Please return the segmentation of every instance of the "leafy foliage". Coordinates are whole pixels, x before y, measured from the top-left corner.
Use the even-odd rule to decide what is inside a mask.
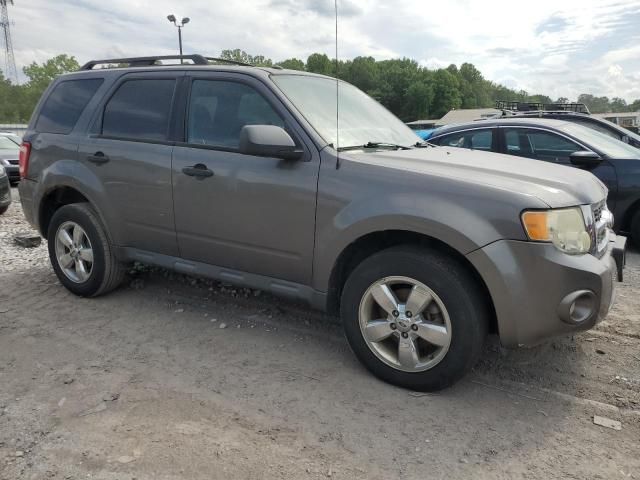
[[[313,53],[305,60],[292,58],[277,62],[262,55],[252,55],[241,49],[222,50],[219,57],[264,67],[278,66],[287,69],[312,72],[336,77],[336,67],[338,77],[353,84],[376,99],[404,121],[431,118],[439,118],[454,108],[471,108],[492,107],[495,100],[522,101],[552,103],[552,99],[545,95],[530,95],[525,91],[517,91],[485,79],[480,71],[472,63],[464,63],[458,68],[455,64],[443,69],[430,70],[407,58],[377,61],[372,57],[357,57],[351,60],[337,62],[325,54]],[[80,68],[77,60],[72,56],[61,54],[40,64],[34,62],[23,69],[28,81],[21,85],[14,85],[0,73],[0,123],[22,123],[27,122],[40,97],[51,81],[59,75]],[[588,94],[581,94],[576,101],[586,104],[593,113],[604,112],[640,111],[640,99],[628,104],[623,98],[598,97]],[[568,98],[558,98],[556,102],[567,102]]]

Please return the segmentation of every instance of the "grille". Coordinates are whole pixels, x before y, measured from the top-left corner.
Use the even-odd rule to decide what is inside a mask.
[[[594,244],[593,249],[593,253],[600,257],[604,253],[607,247],[609,239],[610,216],[606,204],[606,200],[590,205],[591,207],[593,218],[592,233],[591,233]]]
[[[600,221],[602,217],[602,213],[605,207],[604,202],[599,202],[601,203],[595,204],[593,206],[593,210],[594,220],[596,223],[600,222]]]
[[[10,159],[9,158],[8,163],[12,165],[17,165],[19,164],[19,160],[17,159]]]

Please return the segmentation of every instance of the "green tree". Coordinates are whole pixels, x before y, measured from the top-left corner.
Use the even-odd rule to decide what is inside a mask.
[[[61,54],[40,64],[34,62],[23,68],[24,74],[28,77],[27,87],[42,91],[48,86],[50,82],[60,75],[66,73],[78,70],[80,66],[75,57]]]
[[[331,61],[326,54],[314,53],[309,56],[306,63],[306,70],[310,72],[324,75],[335,76],[335,63]]]
[[[341,72],[348,70],[348,76],[345,78],[350,82],[365,92],[369,92],[373,90],[379,81],[378,76],[378,70],[375,59],[372,57],[357,57],[349,64],[348,69],[346,66],[340,69]]]
[[[296,58],[292,58],[277,63],[277,65],[283,68],[287,69],[303,71],[305,70],[305,63],[301,60]]]
[[[457,78],[448,70],[440,69],[435,72],[433,80],[433,100],[431,108],[433,117],[439,118],[445,115],[449,110],[453,109],[460,108],[462,101]]]

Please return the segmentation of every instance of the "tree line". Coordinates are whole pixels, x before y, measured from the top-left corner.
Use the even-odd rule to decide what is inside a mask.
[[[441,117],[451,109],[493,107],[496,100],[545,103],[566,102],[567,98],[552,99],[544,94],[530,94],[523,90],[518,91],[485,79],[480,71],[471,63],[464,63],[459,67],[453,64],[445,68],[429,69],[408,58],[385,60],[377,60],[372,57],[357,57],[351,60],[341,60],[337,63],[325,54],[313,53],[305,61],[295,58],[276,62],[261,55],[251,55],[240,49],[222,50],[219,58],[247,63],[258,66],[279,67],[333,76],[344,80],[353,84],[379,101],[404,121]],[[0,73],[0,123],[26,123],[42,93],[51,81],[60,74],[77,70],[80,66],[75,57],[63,54],[41,63],[34,62],[23,68],[27,81],[22,84],[13,84]],[[623,98],[598,97],[588,94],[582,94],[575,100],[586,104],[592,113],[607,112],[640,111],[640,99],[628,104]]]

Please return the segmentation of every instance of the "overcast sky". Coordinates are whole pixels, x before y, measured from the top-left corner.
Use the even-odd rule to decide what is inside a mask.
[[[339,4],[339,58],[370,55],[378,59],[410,57],[431,68],[470,62],[476,65],[486,78],[532,93],[545,93],[552,97],[564,96],[574,99],[581,93],[622,97],[629,101],[640,98],[640,0],[538,0],[534,1],[452,0],[431,1],[417,0],[341,0]],[[82,62],[95,58],[174,53],[177,48],[177,31],[166,19],[167,14],[191,17],[191,22],[184,29],[185,52],[216,55],[225,48],[241,48],[252,54],[261,54],[276,60],[294,57],[305,59],[312,52],[324,52],[333,57],[335,51],[334,34],[333,0],[15,0],[15,6],[10,6],[14,47],[18,68],[35,60],[41,61],[61,53],[73,54]]]

